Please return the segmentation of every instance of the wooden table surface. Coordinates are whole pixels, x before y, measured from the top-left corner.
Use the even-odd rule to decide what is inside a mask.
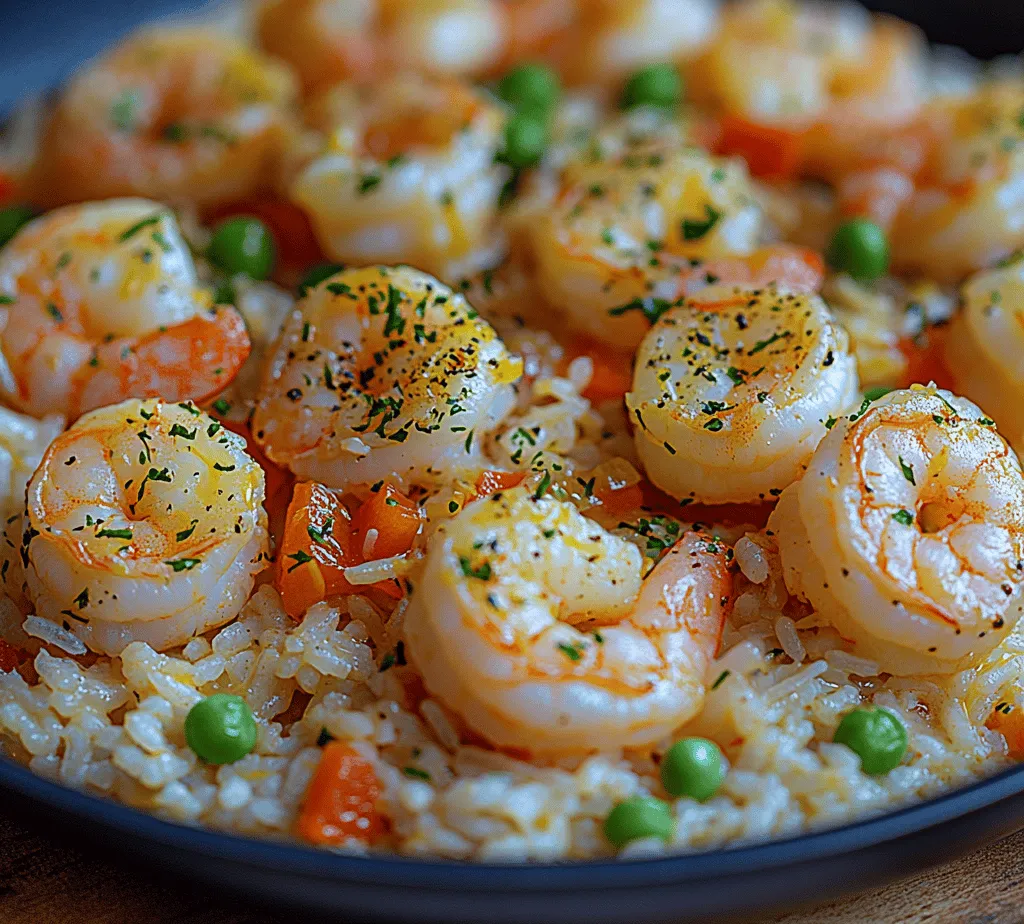
[[[0,810],[0,920],[6,924],[210,924],[295,924],[296,916],[258,909],[237,900],[218,900],[206,889],[188,888],[187,884],[161,880],[126,868],[109,859],[57,844],[34,823]],[[923,876],[871,893],[806,912],[768,919],[757,924],[890,924],[1022,924],[1024,920],[1024,831],[958,862],[932,870]]]

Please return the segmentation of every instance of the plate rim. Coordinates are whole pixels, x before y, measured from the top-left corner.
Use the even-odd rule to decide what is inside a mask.
[[[185,854],[198,854],[250,867],[270,867],[277,872],[345,884],[386,885],[396,888],[446,892],[455,889],[468,892],[527,891],[536,894],[563,892],[585,886],[589,890],[631,889],[755,873],[845,855],[903,838],[972,814],[1024,792],[1024,765],[1007,768],[994,775],[930,798],[832,828],[798,834],[791,837],[663,857],[506,863],[473,862],[402,855],[363,855],[337,853],[283,840],[251,836],[179,823],[90,792],[76,789],[38,774],[6,756],[0,754],[0,788],[95,825],[99,833],[106,829],[129,834]]]

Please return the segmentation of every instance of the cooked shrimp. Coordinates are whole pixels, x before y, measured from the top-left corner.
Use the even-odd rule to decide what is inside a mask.
[[[503,246],[495,224],[497,200],[508,171],[494,162],[501,143],[503,120],[501,111],[468,85],[452,80],[429,81],[414,75],[401,75],[366,88],[348,84],[333,89],[310,109],[310,120],[324,133],[321,151],[300,169],[291,185],[291,198],[308,213],[323,249],[335,260],[358,263],[407,263],[450,280],[496,261]]]
[[[1019,258],[1007,266],[981,273],[968,280],[962,290],[963,309],[954,319],[944,343],[948,369],[958,390],[977,403],[995,419],[1000,430],[1018,451],[1024,451],[1024,258]]]
[[[768,524],[778,540],[789,591],[808,601],[852,645],[854,653],[877,661],[885,671],[898,674],[951,673],[977,663],[1013,629],[1021,614],[1024,573],[1024,481],[1017,458],[977,406],[937,387],[918,387],[892,393],[837,423],[818,447],[802,479],[785,491]]]
[[[28,487],[22,551],[30,594],[38,615],[66,626],[94,651],[116,655],[130,642],[143,641],[158,649],[174,646],[234,617],[248,599],[256,574],[264,568],[268,548],[262,468],[244,451],[244,441],[189,403],[131,400],[88,413],[50,445]]]
[[[858,384],[855,359],[849,351],[848,338],[819,297],[773,289],[749,290],[712,287],[661,317],[642,342],[636,356],[632,390],[625,398],[633,418],[637,451],[651,482],[674,497],[709,503],[749,502],[768,499],[796,480],[833,418],[847,410],[856,399]]]
[[[793,0],[753,0],[731,5],[722,16],[722,26],[707,51],[691,67],[689,87],[699,100],[716,106],[728,127],[731,119],[743,130],[732,138],[742,140],[740,153],[748,153],[758,128],[763,129],[761,146],[769,144],[779,130],[791,132],[800,156],[820,171],[844,160],[867,135],[878,136],[911,121],[925,99],[925,43],[917,30],[904,23],[873,17],[857,4],[798,3]]]
[[[283,66],[256,53],[237,40],[210,30],[151,29],[133,36],[74,78],[56,107],[42,148],[44,155],[42,194],[52,201],[65,202],[133,195],[203,206],[248,196],[270,182],[284,139],[288,109],[296,93],[292,74]]]
[[[539,284],[548,302],[565,312],[571,324],[591,335],[626,350],[635,346],[647,331],[652,311],[713,282],[760,285],[775,281],[795,289],[811,290],[821,283],[821,265],[815,256],[800,248],[782,246],[758,249],[763,217],[753,197],[742,161],[716,159],[694,149],[672,149],[654,145],[628,149],[607,160],[581,160],[566,168],[558,201],[535,224],[531,232]]]
[[[0,395],[11,405],[36,417],[56,412],[72,418],[90,409],[134,397],[161,396],[168,400],[201,399],[217,392],[230,382],[249,354],[249,341],[242,318],[231,306],[213,307],[211,294],[199,288],[194,263],[171,212],[151,201],[130,199],[64,207],[33,221],[0,251]]]
[[[471,504],[437,531],[428,549],[424,573],[414,591],[404,624],[408,649],[429,691],[465,719],[471,728],[495,744],[540,753],[564,753],[652,744],[692,718],[702,707],[708,665],[717,652],[732,589],[725,545],[696,532],[686,533],[644,579],[641,550],[587,519],[571,504],[517,488]]]
[[[259,11],[258,32],[263,48],[288,62],[296,70],[307,93],[322,90],[346,78],[377,79],[401,69],[441,76],[474,74],[493,67],[503,50],[502,10],[495,0],[305,0],[270,0]]]
[[[956,281],[973,271],[982,269],[1024,245],[1024,120],[1024,86],[1008,82],[987,85],[967,97],[940,98],[927,106],[923,118],[931,143],[928,157],[916,179],[914,192],[897,215],[890,232],[894,266],[904,272],[921,272],[942,281]]]
[[[716,26],[717,4],[711,0],[590,0],[579,4],[579,14],[574,24],[569,41],[564,46],[558,64],[568,80],[574,83],[617,83],[634,70],[647,64],[687,60],[710,39]]]
[[[266,373],[252,421],[253,432],[272,460],[291,469],[296,475],[336,487],[373,482],[393,474],[414,479],[448,478],[452,467],[473,462],[484,435],[511,410],[515,399],[513,384],[522,373],[522,361],[509,355],[495,331],[459,296],[428,275],[406,267],[369,267],[338,273],[307,294],[286,322]]]

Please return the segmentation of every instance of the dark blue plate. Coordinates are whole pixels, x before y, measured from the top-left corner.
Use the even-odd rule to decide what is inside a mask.
[[[609,924],[724,920],[735,916],[762,915],[880,885],[953,858],[1024,827],[1024,766],[923,803],[833,830],[772,843],[657,860],[546,865],[475,865],[384,857],[348,857],[282,843],[236,837],[169,823],[118,804],[62,787],[0,757],[0,786],[9,798],[60,818],[61,829],[105,846],[134,860],[273,904],[302,908],[347,920],[515,924]],[[6,52],[0,68],[0,113],[8,110],[20,97],[57,85],[81,62],[147,18],[200,5],[179,0],[52,0],[46,3],[2,3]],[[981,55],[1020,51],[1024,44],[1024,7],[1019,0],[886,0],[873,4],[920,22],[937,41],[956,42]]]
[[[305,909],[350,922],[356,920],[457,924],[618,924],[711,922],[812,904],[885,883],[958,856],[1024,827],[1024,768],[1016,768],[935,799],[837,829],[772,843],[655,860],[520,865],[483,865],[383,857],[350,857],[278,842],[238,837],[177,825],[109,801],[65,788],[0,758],[0,787],[59,817],[61,826],[130,857],[187,876],[193,888],[196,882],[225,887],[262,902]]]

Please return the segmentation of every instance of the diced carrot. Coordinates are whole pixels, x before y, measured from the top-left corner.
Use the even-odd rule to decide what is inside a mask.
[[[1010,756],[1016,760],[1024,759],[1024,710],[1014,704],[1002,704],[993,711],[986,722],[987,727],[1002,734],[1006,740]]]
[[[565,371],[572,360],[580,356],[587,356],[592,360],[593,370],[591,380],[583,392],[584,397],[595,403],[613,400],[621,400],[631,386],[631,356],[611,350],[606,346],[588,338],[580,338],[572,343],[561,371]]]
[[[480,474],[475,484],[477,496],[488,497],[498,492],[510,489],[517,486],[524,480],[526,473],[522,472],[511,472],[487,470]]]
[[[248,216],[257,218],[266,224],[273,233],[279,261],[284,266],[293,269],[303,269],[326,259],[309,220],[303,211],[293,204],[283,200],[273,199],[257,199],[219,206],[203,215],[205,222],[213,224],[234,216]]]
[[[375,808],[382,791],[372,764],[344,742],[331,741],[324,746],[320,761],[307,791],[305,801],[297,822],[297,833],[311,843],[320,845],[337,844],[351,838],[371,843],[384,833],[384,820]]]
[[[277,561],[276,586],[281,595],[285,610],[292,619],[300,619],[310,606],[330,595],[358,592],[344,577],[344,569],[359,563],[361,559],[354,549],[353,533],[349,511],[334,492],[315,482],[303,482],[296,484],[288,510]]]
[[[595,495],[601,503],[602,508],[611,514],[621,515],[640,508],[644,503],[644,490],[642,484],[635,484],[605,492],[595,491]]]
[[[422,524],[422,518],[418,505],[403,494],[390,483],[385,483],[360,506],[355,518],[355,547],[358,553],[369,559],[387,558],[408,552]],[[367,547],[367,534],[372,528],[378,532],[371,549]]]
[[[904,338],[900,340],[899,347],[907,359],[907,364],[900,387],[906,387],[913,383],[926,384],[933,382],[942,388],[953,389],[952,376],[943,358],[942,352],[941,335],[938,329],[932,328],[921,338]]]
[[[723,117],[717,149],[719,153],[743,156],[752,174],[765,179],[780,180],[792,178],[798,174],[803,160],[804,132],[755,122],[736,115],[727,115]]]
[[[9,673],[15,670],[25,660],[27,656],[25,652],[15,646],[4,640],[0,640],[0,672]]]

